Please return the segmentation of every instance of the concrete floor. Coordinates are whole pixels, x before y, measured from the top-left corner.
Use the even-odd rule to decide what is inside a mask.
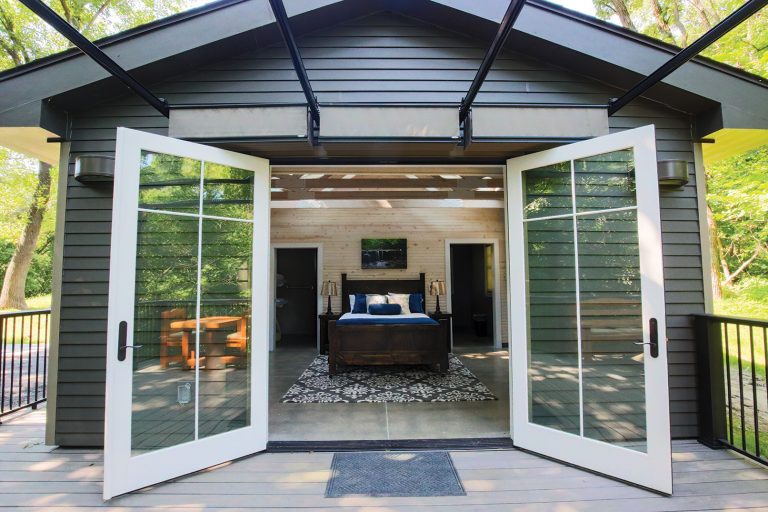
[[[455,340],[454,352],[471,371],[499,398],[495,401],[432,403],[320,404],[291,404],[279,402],[284,394],[315,357],[315,350],[311,348],[291,347],[279,348],[270,354],[270,406],[269,441],[328,441],[351,440],[433,439],[509,437],[509,363],[507,350],[495,351],[489,343],[478,340]]]

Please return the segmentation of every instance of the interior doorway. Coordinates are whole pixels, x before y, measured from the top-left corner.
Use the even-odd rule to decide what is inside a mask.
[[[491,244],[451,244],[450,249],[451,297],[453,325],[453,347],[470,346],[484,346],[493,345],[494,334],[493,287],[494,280],[493,271],[493,248]]]
[[[315,347],[317,343],[318,252],[317,248],[275,248],[275,274],[274,278],[275,288],[275,348]]]

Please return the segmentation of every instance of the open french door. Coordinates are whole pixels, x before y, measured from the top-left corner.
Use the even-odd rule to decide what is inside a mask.
[[[117,134],[109,291],[104,494],[105,499],[265,449],[267,438],[267,369],[270,175],[267,160],[144,132],[120,128]]]
[[[664,493],[672,493],[671,454],[662,250],[654,127],[646,126],[508,160],[506,171],[512,383],[512,422],[514,443],[521,448]]]

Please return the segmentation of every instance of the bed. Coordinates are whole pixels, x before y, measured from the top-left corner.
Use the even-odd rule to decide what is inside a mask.
[[[341,280],[342,304],[342,317],[338,320],[333,320],[328,323],[329,351],[329,372],[332,376],[345,366],[358,365],[430,365],[442,372],[448,371],[449,349],[448,320],[435,321],[423,314],[388,316],[350,314],[349,295],[355,294],[420,293],[426,297],[425,274],[421,273],[418,279],[378,280],[351,280],[343,273]]]

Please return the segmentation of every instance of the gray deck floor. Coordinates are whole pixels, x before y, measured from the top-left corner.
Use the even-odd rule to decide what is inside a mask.
[[[101,499],[102,453],[98,450],[74,450],[54,449],[43,444],[45,412],[41,410],[23,414],[0,425],[0,507],[15,510],[64,511],[101,507],[107,510],[140,510],[187,511],[234,509],[244,510],[333,509],[376,511],[439,510],[463,512],[473,510],[508,511],[609,511],[768,510],[768,471],[727,451],[714,451],[692,441],[674,442],[674,497],[667,498],[515,450],[473,451],[455,451],[451,454],[467,492],[465,497],[419,498],[370,498],[364,497],[324,498],[332,453],[274,454],[257,455],[188,476],[104,503]]]

